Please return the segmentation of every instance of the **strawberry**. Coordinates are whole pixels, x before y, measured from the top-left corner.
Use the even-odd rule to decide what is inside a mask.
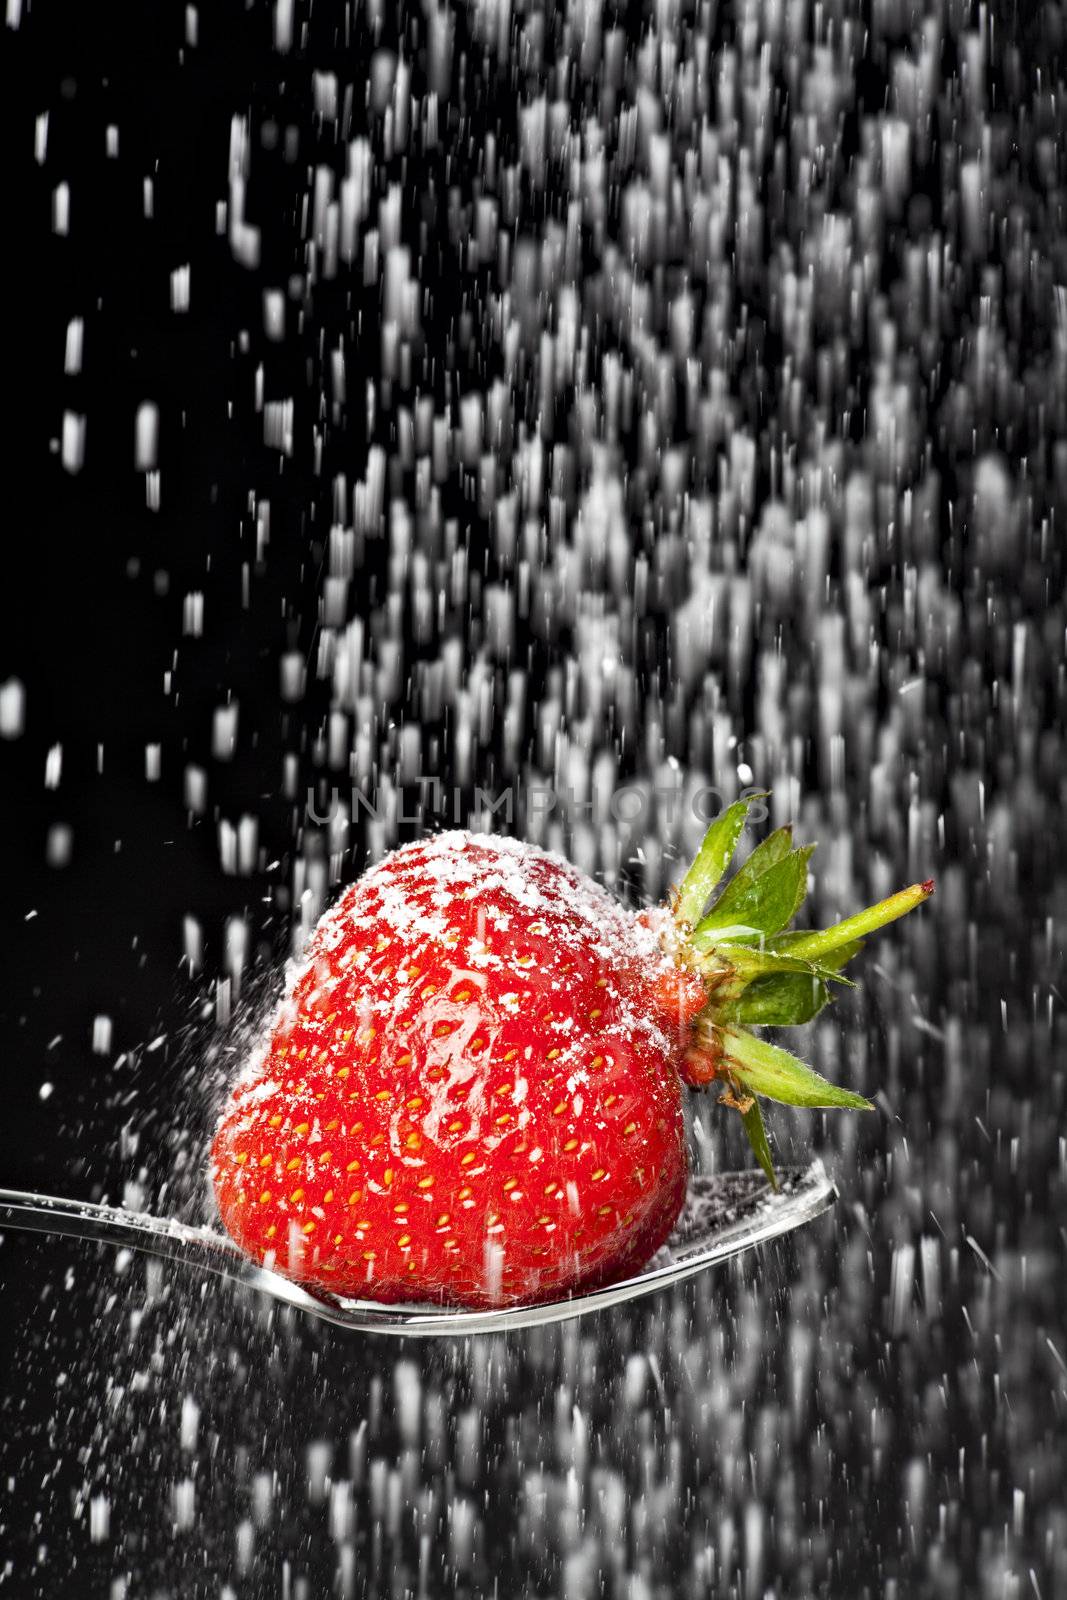
[[[748,1024],[804,1022],[820,1008],[863,934],[912,908],[933,889],[921,884],[823,933],[783,933],[804,895],[807,855],[780,829],[756,849],[706,913],[745,823],[744,800],[714,822],[672,906],[633,914],[567,862],[514,840],[452,831],[398,848],[348,890],[321,920],[258,1057],[234,1090],[214,1137],[211,1175],[223,1223],[248,1254],[309,1285],[383,1301],[434,1300],[482,1307],[560,1298],[638,1270],[668,1237],[683,1203],[688,1173],[681,1086],[720,1082],[772,1184],[774,1173],[756,1094],[796,1104],[866,1107],[868,1102],[830,1084],[782,1049],[754,1036]]]

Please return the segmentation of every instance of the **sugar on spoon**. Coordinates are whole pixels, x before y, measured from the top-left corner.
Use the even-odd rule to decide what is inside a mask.
[[[352,1332],[416,1336],[461,1336],[539,1326],[606,1309],[676,1284],[708,1268],[772,1241],[820,1215],[832,1204],[837,1192],[818,1159],[806,1167],[782,1168],[776,1193],[757,1170],[691,1176],[686,1204],[670,1240],[637,1275],[587,1293],[542,1304],[475,1310],[438,1305],[393,1305],[314,1292],[251,1260],[233,1241],[209,1228],[115,1207],[9,1189],[0,1189],[0,1227],[60,1235],[135,1250],[235,1280],[319,1319]]]

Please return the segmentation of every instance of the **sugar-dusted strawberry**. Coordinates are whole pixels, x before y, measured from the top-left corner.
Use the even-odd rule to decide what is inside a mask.
[[[748,806],[741,801],[713,824],[672,908],[634,915],[565,861],[513,840],[454,832],[409,844],[391,854],[347,891],[319,923],[260,1054],[233,1093],[212,1144],[212,1176],[223,1223],[248,1253],[307,1284],[379,1300],[442,1300],[479,1306],[558,1298],[637,1270],[667,1237],[683,1204],[687,1174],[681,1086],[720,1080],[772,1182],[773,1170],[755,1093],[797,1104],[867,1106],[749,1031],[748,1023],[808,1020],[864,934],[920,902],[932,886],[918,886],[823,934],[782,934],[804,894],[807,858],[780,829],[751,855],[707,915],[704,908],[740,836]]]
[[[351,888],[319,924],[255,1075],[239,1088],[215,1139],[213,1176],[228,1230],[255,1256],[273,1252],[282,1270],[337,1291],[384,1299],[441,1297],[481,1304],[551,1296],[643,1262],[668,1235],[685,1196],[686,1156],[677,1057],[679,988],[685,986],[647,922],[640,922],[566,862],[513,841],[449,833],[399,849]]]

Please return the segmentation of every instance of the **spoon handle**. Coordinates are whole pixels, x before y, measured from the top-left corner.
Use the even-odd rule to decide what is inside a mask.
[[[64,1197],[0,1188],[0,1228],[60,1235],[148,1253],[166,1259],[192,1262],[205,1269],[231,1275],[244,1259],[238,1247],[208,1228],[200,1228],[172,1219]]]
[[[198,1227],[173,1219],[64,1197],[0,1188],[0,1228],[59,1235],[136,1251],[203,1270],[270,1294],[275,1300],[344,1327],[351,1327],[351,1315],[326,1298],[321,1299],[279,1274],[249,1260],[234,1242],[206,1227]]]

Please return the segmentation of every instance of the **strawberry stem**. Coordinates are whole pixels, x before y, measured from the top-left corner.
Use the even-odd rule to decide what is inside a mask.
[[[805,897],[811,845],[793,849],[791,828],[777,829],[755,848],[708,909],[708,902],[721,883],[745,825],[751,801],[766,798],[762,792],[730,805],[710,826],[673,902],[679,963],[702,978],[707,1001],[695,1017],[684,1079],[696,1088],[720,1077],[728,1085],[721,1102],[739,1111],[750,1146],[773,1188],[777,1186],[766,1129],[756,1094],[792,1106],[872,1110],[867,1099],[828,1081],[802,1060],[749,1030],[753,1027],[808,1024],[830,1001],[830,984],[847,982],[840,970],[860,950],[867,935],[907,914],[934,893],[933,879],[915,884],[827,929],[811,932],[785,932]]]
[[[741,1114],[743,1127],[751,1148],[767,1178],[773,1190],[777,1192],[779,1186],[774,1168],[766,1129],[759,1102],[753,1099],[749,1108]]]
[[[789,955],[801,959],[815,961],[848,944],[902,917],[929,898],[934,889],[933,879],[904,889],[873,906],[826,929],[790,939],[788,946]]]

